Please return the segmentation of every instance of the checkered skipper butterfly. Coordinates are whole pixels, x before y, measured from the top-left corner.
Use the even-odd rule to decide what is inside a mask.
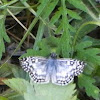
[[[29,75],[32,81],[36,82],[34,83],[39,83],[43,84],[48,83],[51,81],[53,83],[57,85],[61,85],[63,86],[68,84],[72,82],[74,78],[74,76],[78,76],[81,72],[82,74],[85,65],[83,61],[78,60],[69,58],[55,59],[57,58],[55,53],[52,53],[50,58],[46,59],[48,58],[40,57],[27,57],[20,59],[21,65],[24,70],[29,73]]]

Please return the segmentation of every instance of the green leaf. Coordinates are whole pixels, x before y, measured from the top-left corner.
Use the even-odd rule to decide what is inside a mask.
[[[100,66],[100,56],[97,55],[100,53],[100,49],[96,48],[91,48],[93,49],[88,49],[83,52],[85,53],[81,52],[84,54],[85,54],[86,58],[87,56],[87,61],[97,64],[99,64]]]
[[[7,0],[3,0],[2,2],[4,3],[0,3],[0,9],[4,9],[4,10],[9,6],[17,2],[19,0],[12,0],[7,2]]]
[[[34,56],[39,56],[38,53],[38,51],[31,49],[27,49],[27,53],[23,54],[19,59],[23,57]]]
[[[49,18],[48,17],[52,12],[56,6],[59,0],[53,0],[52,2],[48,4],[42,13],[42,15],[41,15],[43,19]]]
[[[6,84],[11,88],[22,95],[24,98],[26,100],[39,100],[37,99],[36,98],[33,86],[28,82],[23,79],[16,78],[12,78],[12,79],[5,80],[4,83]],[[27,98],[28,96],[28,99]]]
[[[10,95],[8,99],[11,100],[25,100],[23,97],[17,94],[17,96],[15,95],[11,96]]]
[[[21,68],[17,68],[20,67],[13,64],[5,63],[6,64],[2,64],[0,67],[0,77],[7,77],[13,75],[15,76],[13,77],[22,78],[23,78],[27,80],[29,79],[28,74],[26,74],[26,72]]]
[[[25,2],[29,0],[20,0],[21,2]]]
[[[78,43],[77,44],[75,47],[76,50],[81,50],[89,47],[92,46],[92,42],[90,41],[86,41]]]
[[[96,25],[100,26],[100,22],[98,21],[89,21],[87,22],[86,22],[80,26],[76,33],[74,38],[73,43],[75,45],[77,40],[81,38],[81,37],[85,35],[85,33],[86,33],[88,32],[82,33],[81,30],[85,28],[83,27],[87,27],[88,29],[87,25]]]
[[[6,32],[5,27],[5,19],[4,16],[1,20],[0,18],[0,28],[1,32],[0,30],[0,36],[2,36],[2,37],[6,42],[10,42],[10,40]],[[1,16],[2,16],[2,15],[1,14]]]
[[[69,24],[68,27],[71,32],[76,32],[76,30],[73,26]]]
[[[7,98],[0,96],[0,100],[9,100]]]
[[[74,88],[75,90],[75,85],[73,84],[72,83],[66,86],[59,86],[49,83],[50,84],[45,84],[41,85],[37,84],[34,84],[36,93],[37,97],[38,95],[39,100],[72,100],[72,99],[74,96],[75,91]],[[76,100],[75,97],[74,99]]]
[[[5,16],[4,15],[0,15],[0,47],[1,45],[0,50],[0,60],[2,56],[3,51],[4,53],[5,51],[4,39],[6,42],[10,42],[10,40],[6,32],[5,27]]]
[[[33,50],[35,49],[31,50],[33,49],[28,49],[27,52],[27,54],[25,54],[21,57],[30,56],[45,56],[45,57],[49,56],[51,52],[52,52],[56,51],[55,52],[59,51],[59,47],[58,49],[59,45],[59,38],[58,38],[51,36],[50,37],[43,39],[42,40],[37,42],[37,45],[39,50]],[[55,51],[53,51],[53,50],[54,50]]]
[[[51,84],[39,84],[41,85],[37,84],[34,84],[34,89],[32,85],[33,84],[31,84],[26,81],[22,79],[17,78],[15,79],[14,77],[13,79],[9,79],[4,81],[4,83],[5,83],[14,90],[22,95],[23,95],[25,100],[62,100],[60,99],[65,100],[76,100],[76,97],[75,92],[76,92],[75,88],[75,84],[72,84],[72,83],[66,86],[59,86],[49,83]]]
[[[69,16],[75,19],[81,20],[82,18],[78,15],[79,14],[74,11],[67,9],[67,14],[68,12]]]
[[[25,72],[22,68],[18,68],[18,66],[12,67],[10,66],[13,74],[14,76],[14,77],[18,78],[22,78],[28,80],[29,80],[29,76],[28,73]]]
[[[56,5],[58,2],[58,0],[55,0],[52,2],[45,6],[47,7],[42,11],[41,16],[43,20],[46,19],[48,19],[49,16],[54,9]],[[36,50],[40,49],[37,47],[37,43],[40,42],[43,36],[44,32],[45,25],[44,24],[41,20],[39,26],[37,33],[36,40],[35,39],[34,47],[32,47]],[[46,26],[46,28],[47,28],[47,27]],[[47,33],[46,32],[46,34],[47,34]]]
[[[40,42],[43,36],[44,30],[44,23],[41,21],[40,21],[37,33],[35,41],[33,48],[34,50],[38,50],[39,49],[38,44],[38,42]]]
[[[87,61],[88,65],[87,63],[84,69],[84,74],[88,75],[92,75],[95,71],[96,67],[94,64],[95,63],[90,62],[92,63],[88,62]]]
[[[31,49],[27,49],[27,53],[23,54],[19,59],[24,57],[35,56],[42,56],[46,57],[50,54],[50,50],[45,48],[43,49],[38,51]]]
[[[99,94],[100,92],[99,88],[94,85],[95,81],[94,79],[89,76],[84,75],[82,74],[79,78],[78,84],[80,88],[83,88],[84,87],[88,96],[91,96],[96,100],[98,99],[99,100]]]
[[[98,48],[89,48],[91,49],[87,49],[86,52],[86,53],[90,53],[91,54],[92,52],[92,56],[93,55],[96,56],[94,55],[98,56],[96,55],[100,53],[100,49]]]
[[[57,34],[61,34],[63,32],[61,32],[63,28],[63,24],[62,21],[56,30],[55,33]]]
[[[61,15],[61,10],[57,11],[56,11],[54,15],[51,19],[49,23],[51,25],[52,25],[56,22],[57,22]]]
[[[90,49],[82,50],[77,51],[77,56],[78,58],[86,60],[88,62],[89,62],[100,65],[100,56],[97,55],[100,53],[100,49],[96,48],[88,48]]]
[[[83,0],[76,0],[78,1],[72,0],[67,0],[68,2],[77,8],[85,12],[87,12],[87,11],[86,7],[82,1]]]
[[[5,52],[5,48],[3,39],[4,38],[0,37],[0,47],[1,45],[0,50],[0,60],[2,56],[2,52],[3,54]]]
[[[70,53],[71,49],[70,43],[71,41],[68,35],[69,34],[67,34],[64,32],[61,37],[59,43],[59,50],[61,50],[62,56],[67,58],[70,57]]]
[[[74,97],[70,100],[78,100],[77,96],[72,96]]]
[[[24,98],[16,92],[15,91],[11,89],[8,89],[1,94],[0,95],[2,95],[7,98],[9,99],[7,100],[24,100]],[[1,99],[0,98],[0,100],[1,100]]]
[[[68,28],[69,24],[68,19],[66,16],[66,7],[65,0],[62,0],[61,4],[62,2],[62,10],[63,8],[62,13],[62,22],[63,30],[62,28],[63,32],[63,33],[60,39],[60,44],[59,48],[61,48],[61,52],[63,57],[69,57],[70,55],[70,49],[71,49],[70,45],[71,39],[70,34]]]
[[[22,95],[25,93],[28,93],[33,95],[34,97],[34,90],[32,86],[32,84],[31,86],[29,82],[24,80],[25,79],[15,78],[11,78],[13,79],[4,80],[5,85],[6,84],[11,88]]]
[[[84,27],[83,29],[82,27],[78,35],[74,33],[73,34],[75,37],[73,38],[76,39],[74,38],[77,37],[77,41],[80,42],[81,39],[88,36],[85,35],[96,29],[97,26],[93,24],[90,24],[85,26]],[[81,12],[83,17],[83,19],[81,21],[77,20],[72,21],[72,24],[76,30],[80,30],[79,29],[83,23],[84,24],[86,22],[93,20],[88,14],[84,13]],[[89,41],[91,40],[86,40]],[[85,17],[85,18],[84,19],[84,17]],[[76,35],[77,35],[78,36],[76,36]]]
[[[37,12],[37,16],[38,16],[42,13],[49,1],[50,0],[43,1],[45,0],[42,0],[40,5],[39,5],[37,9],[38,9]]]
[[[28,93],[24,93],[24,99],[27,100],[39,100],[38,97],[34,96],[33,95]],[[40,100],[42,100],[41,98]]]
[[[93,38],[89,36],[85,36],[82,40],[83,41],[88,41],[86,40],[91,41],[92,41],[92,46],[98,46],[99,48],[100,44],[100,40],[98,39]]]
[[[6,63],[0,66],[0,77],[7,77],[11,75],[12,73],[11,67],[12,68],[16,67],[15,66],[15,65],[7,63]]]
[[[17,2],[15,3],[10,6],[8,6],[9,10],[14,14],[12,15],[16,15],[19,14],[22,10],[26,9],[25,8],[21,2]],[[7,12],[7,16],[11,16],[9,12]]]

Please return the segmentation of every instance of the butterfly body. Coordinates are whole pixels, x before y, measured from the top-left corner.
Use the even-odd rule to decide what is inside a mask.
[[[73,81],[74,77],[74,76],[78,76],[79,74],[83,72],[83,69],[85,65],[84,62],[79,60],[73,59],[68,58],[56,59],[56,55],[52,55],[51,57],[47,59],[48,58],[40,57],[29,57],[23,58],[20,60],[22,68],[27,72],[28,72],[31,79],[33,81],[36,83],[40,83],[43,84],[51,82],[54,84],[59,85],[65,86],[66,85]]]
[[[53,71],[56,67],[55,68],[56,64],[57,64],[55,59],[51,59],[51,58],[47,60],[47,65],[46,63],[47,69],[47,71],[51,77]]]

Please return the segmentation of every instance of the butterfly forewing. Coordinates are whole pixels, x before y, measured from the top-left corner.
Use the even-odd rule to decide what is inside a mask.
[[[57,70],[53,72],[52,77],[52,83],[56,84],[57,85],[62,85],[63,86],[68,84],[72,82],[74,78],[74,76],[76,76],[80,74],[83,70],[84,65],[83,64],[83,63],[77,60],[71,59],[57,59],[56,69]]]
[[[22,68],[27,72],[28,72],[31,79],[32,80],[37,83],[48,83],[50,81],[50,77],[46,71],[47,67],[46,68],[47,59],[42,57],[25,57],[27,58],[23,58],[20,60]]]
[[[86,64],[82,61],[76,60],[74,66],[76,66],[76,69],[74,71],[74,76],[77,76],[82,73],[85,65]]]

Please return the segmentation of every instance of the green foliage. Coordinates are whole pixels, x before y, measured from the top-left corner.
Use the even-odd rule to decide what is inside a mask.
[[[99,71],[100,69],[96,66],[100,66],[100,40],[95,39],[90,37],[91,36],[87,36],[88,33],[94,30],[98,26],[100,26],[100,19],[98,18],[99,12],[98,14],[99,9],[97,8],[97,4],[92,1],[93,0],[88,0],[88,2],[80,0],[48,0],[37,0],[33,2],[34,1],[28,0],[13,0],[9,2],[6,1],[8,0],[4,0],[0,5],[0,54],[0,58],[2,57],[2,53],[5,52],[5,47],[4,42],[10,42],[10,40],[7,34],[6,35],[5,24],[5,18],[8,14],[9,13],[9,9],[13,12],[13,16],[21,12],[24,8],[29,10],[28,11],[35,17],[29,27],[19,44],[17,48],[14,52],[21,46],[28,35],[31,35],[33,39],[35,39],[32,49],[27,49],[27,53],[26,53],[20,57],[31,56],[41,56],[48,57],[52,51],[57,53],[59,57],[72,58],[76,58],[82,60],[87,64],[85,68],[84,72],[78,79],[78,85],[80,89],[75,89],[75,85],[72,83],[67,86],[63,87],[57,86],[52,84],[40,85],[34,84],[34,89],[32,82],[31,84],[24,80],[29,80],[28,74],[27,74],[20,69],[21,68],[16,68],[15,66],[7,64],[2,65],[0,69],[0,76],[3,77],[7,77],[11,75],[17,79],[6,80],[5,83],[14,90],[18,93],[14,92],[13,96],[8,96],[7,99],[12,100],[44,100],[75,100],[79,98],[77,98],[78,92],[79,92],[85,91],[88,96],[90,96],[95,99],[99,99],[99,95],[100,90],[99,89],[94,83],[96,83],[95,79],[91,76],[96,76],[97,74],[100,79]],[[33,28],[35,25],[37,28],[37,21],[39,26],[38,27],[37,31],[36,36],[37,37],[33,38],[34,36],[30,32]],[[87,5],[91,6],[90,7],[90,8],[94,8],[93,11],[89,9]],[[5,99],[7,98],[1,97],[1,99]],[[17,98],[16,99],[12,97],[14,96]],[[19,78],[23,78],[24,79],[19,79]],[[34,91],[35,88],[36,94]],[[16,11],[16,7],[18,8]],[[75,92],[77,92],[76,96]],[[97,83],[100,84],[100,82]],[[79,90],[82,89],[82,91]],[[79,99],[82,100],[82,98]]]
[[[54,9],[58,1],[59,0],[52,0],[54,1],[50,3],[50,1],[46,0],[46,3],[44,0],[42,3],[39,7],[37,11],[37,16],[39,16],[39,13],[42,17],[42,21],[40,21],[39,27],[37,33],[36,40],[34,44],[34,47],[33,47],[35,50],[38,49],[37,45],[40,40],[41,40],[43,36],[45,26],[44,28],[44,24],[48,24],[43,21],[48,18],[51,13]],[[43,10],[42,12],[41,14],[41,10]],[[44,22],[44,23],[43,24],[43,22]]]
[[[13,64],[6,63],[1,66],[0,67],[0,77],[1,77],[5,78],[3,77],[7,78],[14,77],[19,78],[23,78],[27,80],[29,80],[29,78],[28,74],[25,74],[27,73],[23,71],[22,68],[17,68],[19,67]],[[22,96],[15,92],[10,89],[6,91],[1,94],[0,93],[0,97],[1,95],[0,100],[24,100]],[[5,97],[2,97],[3,96]]]
[[[83,42],[77,43],[77,45],[75,47],[76,51],[81,50],[83,50],[92,46],[92,41],[85,41]]]
[[[67,0],[68,2],[77,8],[83,11],[87,12],[87,11],[86,7],[82,1],[83,0],[77,0],[77,2],[74,0]]]
[[[7,78],[12,77],[19,78],[23,78],[28,81],[29,81],[29,75],[21,68],[17,68],[19,67],[13,64],[6,63],[4,64],[2,65],[4,66],[0,66],[0,77],[1,77],[5,78],[3,77]],[[10,93],[10,92],[9,91],[9,93]],[[15,95],[15,94],[14,93],[14,95]],[[17,95],[18,95],[18,94],[17,93]]]
[[[29,0],[20,0],[21,2],[25,2]]]
[[[27,80],[29,80],[29,75],[24,71],[20,68],[17,67],[19,66],[15,66],[13,64],[11,70],[14,76],[14,77],[19,78],[23,78]],[[11,66],[10,65],[10,67],[11,67]]]
[[[100,65],[100,56],[97,55],[100,53],[100,49],[96,48],[91,48],[90,50],[90,48],[86,50],[80,50],[77,52],[77,56],[82,59],[84,59],[88,62],[92,62],[92,63]]]
[[[10,40],[7,34],[6,35],[5,24],[5,16],[4,15],[0,15],[0,60],[2,56],[2,52],[3,54],[5,52],[5,48],[4,41],[9,42],[10,42]]]
[[[11,89],[9,89],[7,90],[1,94],[0,95],[2,98],[6,98],[8,100],[24,100],[24,98],[19,94],[13,90]],[[2,100],[1,97],[0,100]]]
[[[83,39],[83,41],[88,41],[86,40],[91,41],[92,41],[92,46],[99,47],[100,47],[100,40],[99,39],[95,39],[91,37],[87,36],[86,35]]]
[[[82,20],[80,19],[82,19],[76,12],[69,9],[66,10],[66,11],[69,15],[71,17],[74,19]]]
[[[44,10],[47,5],[48,3],[49,5],[49,0],[43,1],[44,0],[39,1],[42,3],[39,5],[37,9],[38,9],[37,14],[38,15],[40,15],[43,10]]]
[[[0,77],[7,77],[11,75],[12,73],[11,68],[11,64],[6,64],[8,63],[4,64],[3,66],[0,66]]]
[[[35,88],[33,88],[33,85],[32,85],[26,81],[22,79],[18,79],[17,77],[17,79],[13,78],[14,79],[5,80],[4,82],[10,87],[14,90],[22,95],[23,95],[25,100],[61,100],[63,97],[63,100],[76,100],[76,96],[74,96],[75,94],[74,95],[75,91],[76,93],[75,86],[74,84],[69,84],[71,85],[65,86],[63,87],[54,85],[50,83],[51,84],[42,85],[34,84]]]
[[[100,89],[94,85],[95,81],[96,80],[92,78],[92,77],[84,75],[81,75],[79,80],[78,83],[80,88],[83,88],[84,87],[88,96],[91,96],[96,100],[100,99],[99,98]]]
[[[9,100],[7,98],[0,96],[0,100]]]

